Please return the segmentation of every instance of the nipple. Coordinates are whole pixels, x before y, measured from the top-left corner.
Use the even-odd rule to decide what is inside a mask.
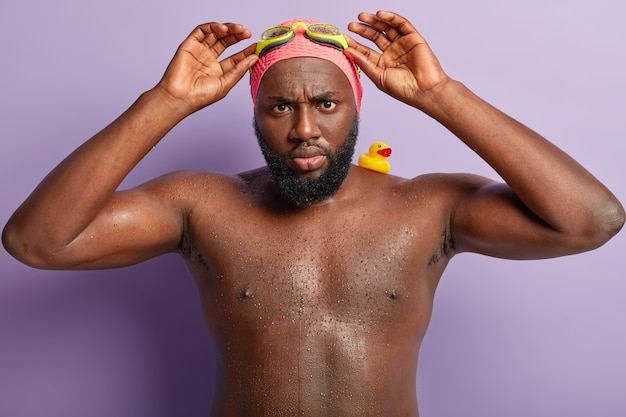
[[[254,298],[254,292],[253,288],[249,287],[248,287],[241,291],[241,298],[244,299],[249,299]]]
[[[386,291],[386,295],[389,300],[397,300],[399,297],[399,293],[397,289],[395,288],[391,288]]]

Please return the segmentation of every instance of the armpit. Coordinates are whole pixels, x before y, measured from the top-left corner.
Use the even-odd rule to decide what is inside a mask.
[[[194,265],[202,267],[208,269],[208,265],[204,257],[194,244],[188,232],[182,233],[181,239],[178,245],[178,251],[183,258],[188,262]]]
[[[452,234],[450,233],[450,229],[448,226],[443,229],[440,240],[439,245],[437,249],[430,259],[428,264],[429,266],[433,265],[437,263],[444,258],[451,258],[454,254],[456,250],[456,246]]]

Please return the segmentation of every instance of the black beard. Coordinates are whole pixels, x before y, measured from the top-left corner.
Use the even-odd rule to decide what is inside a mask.
[[[345,179],[349,170],[357,141],[359,120],[356,113],[351,128],[335,153],[328,153],[326,156],[329,162],[327,169],[317,178],[299,178],[294,171],[287,166],[282,158],[270,149],[262,135],[255,118],[253,123],[258,142],[272,176],[274,182],[279,188],[286,199],[291,203],[299,207],[307,206],[315,202],[322,201],[332,196],[339,188]]]

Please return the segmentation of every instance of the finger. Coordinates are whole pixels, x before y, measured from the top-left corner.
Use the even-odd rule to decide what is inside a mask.
[[[235,44],[240,41],[251,37],[251,32],[240,24],[211,22],[198,26],[189,37],[196,42],[201,43],[212,49],[217,56],[221,55],[226,48]]]
[[[348,25],[348,29],[352,32],[375,43],[378,48],[383,51],[390,45],[391,41],[387,38],[386,34],[367,24],[355,22],[353,22]]]
[[[348,43],[348,47],[347,51],[351,53],[350,55],[353,56],[352,52],[358,53],[360,58],[364,58],[369,61],[376,62],[380,59],[381,54],[378,52],[358,42],[348,35],[344,35]],[[357,64],[361,65],[357,61]]]
[[[388,33],[394,33],[398,36],[403,36],[411,34],[416,34],[421,37],[417,29],[413,26],[409,20],[402,16],[394,12],[386,11],[379,11],[375,14],[379,26],[385,25],[390,29],[382,29]]]
[[[258,61],[258,57],[255,53],[256,45],[252,44],[245,48],[245,49],[226,58],[220,62],[224,76],[223,76],[226,83],[233,85],[242,78],[245,73]]]
[[[387,39],[392,42],[401,35],[397,29],[388,21],[381,19],[378,15],[364,12],[360,13],[358,17],[361,22],[377,31],[383,36]]]
[[[346,34],[345,36],[348,41],[348,47],[345,51],[346,54],[350,56],[366,75],[369,78],[377,85],[380,75],[381,70],[378,66],[381,54],[357,42]]]
[[[257,45],[253,44],[248,46],[244,49],[220,61],[220,65],[224,73],[233,71],[237,71],[242,68],[244,72],[250,68],[258,59],[255,53],[256,46]]]

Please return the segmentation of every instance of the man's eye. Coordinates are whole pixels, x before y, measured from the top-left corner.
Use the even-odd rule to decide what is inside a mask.
[[[334,108],[336,105],[336,103],[332,101],[326,100],[321,103],[321,107],[326,110],[330,110]]]
[[[278,104],[273,107],[273,111],[277,113],[282,113],[287,111],[288,110],[288,106],[285,104]]]

